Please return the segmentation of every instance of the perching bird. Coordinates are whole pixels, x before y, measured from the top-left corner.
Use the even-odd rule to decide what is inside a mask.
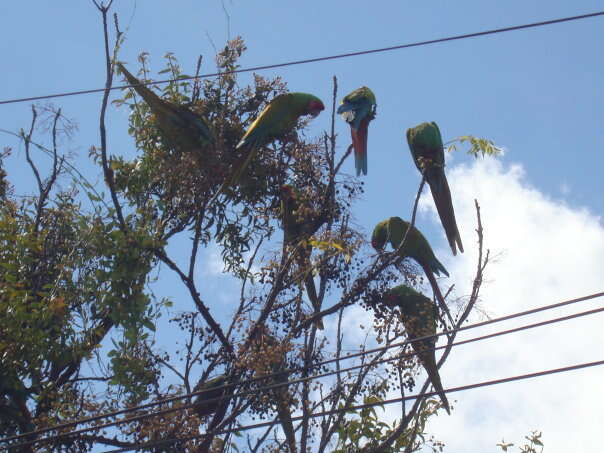
[[[417,228],[412,227],[409,232],[401,250],[398,249],[410,224],[399,217],[392,217],[377,224],[372,235],[372,247],[380,252],[384,247],[387,241],[389,241],[394,250],[398,250],[398,254],[403,258],[408,257],[416,261],[423,269],[440,304],[450,317],[449,312],[434,275],[445,274],[448,278],[449,274],[443,265],[436,258],[428,242],[421,232]]]
[[[307,93],[293,92],[276,96],[262,111],[249,127],[235,149],[244,151],[243,160],[238,165],[223,189],[228,187],[236,182],[252,160],[260,147],[285,134],[294,128],[300,116],[307,115],[315,117],[325,108],[321,100],[315,96]]]
[[[197,391],[204,391],[197,396],[195,410],[199,417],[204,417],[217,412],[222,412],[222,415],[218,414],[218,424],[226,413],[230,399],[227,397],[234,393],[235,387],[233,386],[225,387],[229,381],[227,375],[220,375],[218,377],[205,381],[194,390]],[[223,399],[215,400],[219,398]]]
[[[119,61],[117,65],[128,81],[148,105],[155,116],[159,128],[166,142],[175,149],[179,151],[199,151],[214,141],[213,132],[206,120],[200,115],[194,112],[185,106],[172,103],[161,98],[143,84],[127,70]]]
[[[431,300],[408,286],[401,285],[391,289],[384,294],[384,304],[392,308],[399,307],[401,317],[410,341],[419,338],[436,334],[436,326],[437,308]],[[435,354],[436,337],[411,342],[412,346],[428,375],[429,379],[440,398],[446,411],[450,414],[450,407],[443,388],[436,363]]]
[[[368,127],[369,122],[375,118],[376,110],[376,99],[374,93],[367,87],[363,86],[353,91],[344,97],[337,111],[350,126],[355,158],[356,173],[358,177],[362,172],[365,176],[367,173],[367,149]]]
[[[456,223],[451,194],[444,171],[445,163],[443,143],[439,129],[435,122],[425,122],[415,127],[408,129],[406,133],[407,139],[412,156],[419,171],[423,174],[430,187],[435,204],[453,254],[457,253],[456,246],[463,253],[463,247],[459,231]]]
[[[299,194],[291,185],[283,185],[281,188],[281,209],[282,225],[284,232],[284,244],[287,246],[298,247],[296,260],[300,271],[304,273],[304,280],[307,294],[313,306],[315,313],[321,312],[321,304],[318,297],[312,271],[310,259],[312,247],[307,243],[311,236],[316,232],[320,225],[312,208],[301,206]],[[316,323],[317,328],[322,330],[324,328],[322,320],[320,318]]]

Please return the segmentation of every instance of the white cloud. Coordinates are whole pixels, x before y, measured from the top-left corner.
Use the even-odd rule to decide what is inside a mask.
[[[457,166],[448,172],[458,223],[467,253],[454,257],[447,251],[443,233],[439,241],[441,248],[438,254],[450,272],[459,294],[468,294],[476,264],[476,221],[474,198],[479,200],[485,234],[485,247],[500,256],[488,268],[482,292],[482,306],[491,316],[499,316],[603,290],[602,272],[604,268],[604,230],[600,219],[585,209],[568,206],[564,202],[552,199],[530,186],[521,165],[506,166],[494,159],[476,160],[471,166]],[[448,451],[482,452],[499,450],[495,445],[503,437],[519,444],[532,429],[542,430],[547,452],[598,451],[601,447],[598,435],[604,423],[604,366],[587,369],[452,394],[450,399],[458,399],[452,416],[438,416],[428,429],[446,443]],[[604,313],[455,348],[441,371],[444,387],[450,387],[603,359],[601,352],[604,342]],[[474,329],[459,335],[461,339],[602,306],[602,298],[504,323],[499,323],[480,330]],[[425,197],[421,203],[432,207],[431,197]],[[434,220],[438,222],[434,209],[430,208]]]

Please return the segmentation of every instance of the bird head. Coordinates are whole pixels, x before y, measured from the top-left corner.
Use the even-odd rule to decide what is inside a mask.
[[[314,99],[309,102],[307,109],[307,114],[310,114],[313,118],[317,116],[325,109],[324,105],[321,100],[318,99]]]
[[[388,231],[387,230],[387,226],[381,221],[374,229],[371,240],[372,247],[377,251],[381,251],[384,247],[387,240]]]
[[[387,306],[392,307],[398,305],[398,300],[397,296],[394,291],[390,290],[387,291],[387,292],[383,294],[382,303]]]

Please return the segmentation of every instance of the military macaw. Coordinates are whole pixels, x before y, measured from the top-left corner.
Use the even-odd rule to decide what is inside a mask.
[[[423,174],[430,187],[439,217],[446,233],[447,238],[454,256],[457,252],[456,245],[463,254],[463,246],[456,222],[451,195],[444,169],[445,164],[443,143],[439,129],[435,122],[425,122],[415,127],[408,129],[406,133],[408,143],[414,161],[419,171]]]
[[[143,84],[135,77],[130,73],[126,69],[119,61],[117,65],[128,81],[144,100],[154,114],[156,118],[158,126],[167,142],[176,149],[180,151],[188,151],[199,150],[214,141],[213,133],[207,121],[200,115],[194,112],[185,106],[172,103],[161,98]]]
[[[298,248],[296,261],[300,270],[305,275],[304,280],[307,294],[311,302],[316,313],[321,311],[321,304],[317,294],[310,261],[310,256],[313,248],[308,244],[308,240],[318,229],[315,217],[312,213],[303,210],[300,205],[298,192],[291,185],[283,185],[281,188],[281,207],[282,225],[284,232],[284,244]],[[322,320],[320,318],[316,323],[317,328],[322,330],[324,328]]]
[[[408,334],[408,339],[411,341],[417,338],[434,335],[436,331],[437,308],[431,300],[408,286],[401,285],[391,289],[384,294],[384,304],[390,307],[399,307],[402,321]],[[427,373],[430,381],[439,395],[445,409],[450,414],[450,407],[443,388],[436,363],[435,354],[436,336],[412,342],[411,344]]]
[[[291,130],[296,124],[300,116],[310,115],[314,118],[325,108],[321,100],[315,96],[307,93],[293,92],[276,96],[263,110],[249,127],[236,147],[237,150],[245,150],[243,160],[234,171],[224,189],[235,183],[252,160],[259,148]]]
[[[204,391],[197,396],[195,410],[199,417],[204,417],[217,412],[222,412],[222,414],[214,418],[219,418],[218,423],[224,417],[230,399],[226,397],[234,394],[235,386],[224,387],[230,382],[226,375],[220,375],[212,379],[206,381],[197,387],[195,391]],[[214,400],[218,398],[223,398],[225,399]]]
[[[428,242],[421,232],[417,228],[412,227],[409,232],[401,250],[398,250],[401,243],[410,224],[399,217],[392,217],[377,224],[372,235],[372,247],[380,252],[383,248],[388,240],[394,249],[403,258],[409,257],[416,261],[423,269],[439,302],[449,317],[451,317],[435,277],[435,273],[438,277],[441,273],[449,277],[449,274],[445,267],[441,264],[435,256]]]
[[[353,91],[344,97],[337,111],[350,126],[355,158],[356,173],[358,177],[362,172],[365,176],[367,173],[367,149],[368,127],[369,122],[375,118],[376,110],[376,99],[374,93],[367,87],[363,86]]]

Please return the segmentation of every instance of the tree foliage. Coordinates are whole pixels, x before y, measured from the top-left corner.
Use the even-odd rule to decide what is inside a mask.
[[[357,369],[344,371],[344,349],[355,343],[360,353],[376,345],[391,346],[407,338],[402,323],[381,308],[381,295],[397,282],[420,283],[417,269],[393,254],[376,255],[353,220],[353,204],[363,192],[363,183],[341,171],[350,149],[342,155],[333,130],[318,137],[305,137],[305,120],[292,132],[263,147],[237,186],[216,197],[217,190],[240,157],[234,147],[260,110],[288,87],[282,79],[257,75],[245,86],[234,71],[247,47],[238,37],[218,52],[215,60],[221,77],[190,81],[174,54],[166,54],[161,74],[175,80],[152,88],[163,98],[206,116],[215,131],[215,142],[193,152],[177,152],[163,139],[152,110],[129,88],[112,105],[129,112],[128,131],[133,140],[132,150],[108,150],[103,120],[100,144],[91,145],[90,155],[105,183],[102,189],[79,173],[69,155],[60,151],[61,123],[67,121],[60,110],[45,109],[46,121],[41,121],[35,107],[30,131],[21,135],[38,192],[20,197],[1,165],[10,153],[3,153],[0,169],[0,434],[10,437],[69,421],[211,388],[217,381],[236,384],[210,411],[201,396],[191,396],[102,421],[128,421],[108,430],[99,427],[101,420],[77,425],[92,429],[74,437],[65,436],[23,447],[23,451],[90,451],[95,446],[131,447],[150,442],[165,442],[145,451],[298,451],[358,451],[411,452],[427,447],[439,452],[443,445],[424,431],[427,419],[437,413],[440,402],[428,397],[400,404],[403,416],[389,423],[382,421],[379,408],[391,396],[426,391],[428,382],[418,385],[418,365],[407,344],[356,358]],[[211,293],[197,271],[203,251],[218,246],[226,274],[230,275],[240,295],[225,312],[218,294]],[[287,185],[297,188],[297,215],[312,220],[312,232],[293,244],[283,241],[280,187]],[[364,307],[376,319],[361,343],[342,324],[351,305]],[[155,280],[173,272],[189,297],[176,301],[155,298],[153,290]],[[476,301],[488,253],[483,257],[480,235],[480,258],[473,296],[457,301],[454,327],[466,320]],[[316,315],[307,292],[308,276],[314,281],[322,312]],[[491,153],[493,143],[463,136],[476,152]],[[49,153],[53,164],[44,176],[33,150]],[[149,55],[141,53],[139,79],[150,82]],[[316,316],[330,320],[330,337],[317,335]],[[274,424],[255,431],[237,431],[246,424],[274,420]],[[159,316],[168,314],[171,328],[157,329]],[[163,414],[131,421],[122,418],[148,414],[165,409]],[[167,348],[160,339],[179,338],[178,348]],[[304,379],[335,369],[335,375],[313,380]],[[450,334],[441,363],[446,359],[455,335]],[[301,247],[308,251],[308,260],[298,260]],[[289,379],[297,382],[285,387],[273,387]],[[375,405],[358,411],[353,406],[366,403]],[[43,441],[44,434],[24,438]],[[108,89],[115,76],[110,68]],[[333,104],[338,95],[334,78]],[[39,145],[47,136],[51,144]],[[100,8],[105,20],[109,10]]]

